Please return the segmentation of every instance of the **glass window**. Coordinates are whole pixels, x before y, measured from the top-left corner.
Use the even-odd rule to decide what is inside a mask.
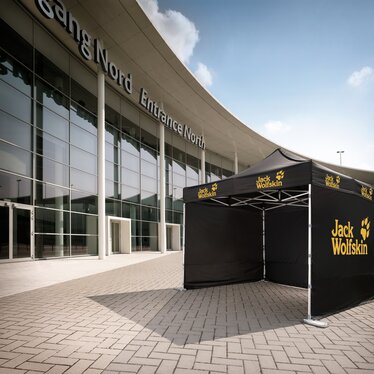
[[[78,236],[72,235],[71,238],[71,255],[73,256],[86,255],[96,255],[98,254],[97,243],[97,236]]]
[[[31,177],[31,153],[22,149],[0,141],[0,158],[1,162],[0,167],[3,169]]]
[[[140,181],[139,174],[135,172],[129,170],[125,168],[122,168],[122,173],[121,177],[122,181],[122,184],[127,184],[125,185],[130,186],[139,189],[140,185]]]
[[[37,130],[36,147],[36,152],[44,156],[48,157],[56,161],[63,163],[68,164],[69,160],[68,148],[69,148],[68,144],[50,135],[39,130]]]
[[[30,98],[1,80],[0,81],[0,109],[5,111],[26,122],[31,123],[31,100]]]
[[[69,76],[61,70],[48,59],[36,50],[35,53],[35,72],[46,81],[53,86],[64,93],[64,94],[69,95]]]
[[[69,210],[69,190],[59,187],[54,186],[46,183],[36,182],[36,203],[37,205],[51,208]]]
[[[179,174],[179,175],[183,175],[185,174],[186,168],[185,164],[178,162],[174,160],[173,161],[173,171]]]
[[[165,218],[167,223],[173,223],[173,211],[169,210],[166,210],[166,218]]]
[[[141,192],[142,204],[144,205],[153,206],[157,206],[158,202],[157,198],[157,194],[155,194],[155,193],[142,190]]]
[[[96,174],[97,166],[97,161],[96,156],[90,153],[88,153],[77,148],[71,145],[70,150],[70,165],[75,168],[86,171],[87,172],[91,174]]]
[[[105,164],[105,172],[106,178],[111,180],[114,181],[118,181],[119,179],[119,167],[116,165],[108,161],[106,161]]]
[[[148,176],[141,175],[141,188],[144,190],[157,193],[157,180],[152,178],[146,177]]]
[[[226,169],[222,169],[222,176],[223,180],[225,178],[227,178],[233,175],[234,173],[231,171]]]
[[[155,164],[157,163],[157,152],[154,150],[146,146],[142,145],[141,146],[141,157],[142,159],[152,163]]]
[[[174,212],[174,223],[183,225],[183,215],[182,213]]]
[[[153,222],[148,222],[142,221],[142,236],[153,236],[157,237],[158,235],[158,224]]]
[[[110,197],[113,198],[118,199],[120,195],[119,192],[119,184],[110,180],[106,180],[105,187],[105,193],[106,197]]]
[[[139,161],[139,157],[126,152],[122,151],[122,166],[123,166],[136,172],[139,173],[140,167]]]
[[[127,186],[122,185],[121,188],[121,195],[122,199],[128,201],[132,202],[139,203],[140,197],[139,189]]]
[[[185,163],[186,161],[186,155],[184,151],[182,151],[175,147],[173,147],[173,158],[177,161],[182,162],[180,163]]]
[[[75,81],[71,79],[71,98],[83,108],[94,114],[97,114],[97,98]]]
[[[83,171],[70,168],[71,185],[70,185],[72,189],[81,190],[85,191],[90,192],[93,194],[97,194],[97,177],[94,175],[83,172]]]
[[[157,178],[157,165],[150,163],[142,159],[141,162],[141,173],[149,177],[156,178]]]
[[[157,137],[142,129],[141,130],[141,142],[146,145],[154,149],[158,149],[158,139]]]
[[[52,134],[54,136],[67,142],[69,141],[69,123],[67,120],[56,114],[39,104],[36,104],[36,121],[37,127],[48,133]]]
[[[108,199],[106,199],[106,215],[116,216],[117,217],[121,217],[121,202],[116,200]]]
[[[105,159],[114,163],[119,164],[119,149],[111,144],[106,142],[105,145]]]
[[[31,69],[33,64],[33,50],[30,44],[17,33],[15,32],[13,28],[8,25],[0,18],[0,34],[5,37],[0,38],[0,46],[20,61]]]
[[[48,209],[36,208],[35,211],[35,231],[38,233],[59,233],[57,234],[69,233],[69,212],[64,212],[60,210],[52,210]]]
[[[122,136],[121,149],[136,156],[139,156],[139,152],[140,148],[139,142],[127,136],[122,134]]]
[[[158,251],[158,238],[156,237],[142,237],[142,251]]]
[[[69,99],[65,96],[59,91],[55,89],[51,86],[39,79],[36,79],[36,93],[38,102],[44,105],[56,113],[62,116],[67,119],[69,118]]]
[[[71,213],[71,233],[74,234],[88,234],[97,235],[97,216],[74,213]]]
[[[71,102],[70,118],[72,122],[73,122],[85,130],[90,132],[96,136],[97,134],[97,121],[96,116],[91,113],[79,105],[74,102]]]
[[[0,138],[20,146],[28,150],[31,150],[31,141],[32,127],[29,125],[1,111],[0,112]]]
[[[38,258],[59,257],[68,256],[70,255],[69,240],[69,235],[45,235],[35,234],[35,257]]]
[[[125,218],[130,218],[133,220],[139,220],[140,218],[140,208],[138,205],[127,203],[122,203],[122,216]]]
[[[0,172],[0,200],[9,200],[20,203],[29,204],[31,203],[31,199],[32,181],[29,179],[23,178],[19,176],[7,173]]]
[[[79,192],[72,190],[71,193],[71,210],[73,211],[85,213],[97,214],[97,196],[86,193]]]
[[[73,124],[71,124],[71,133],[70,140],[71,144],[76,146],[89,152],[95,154],[97,153],[97,141],[96,136],[78,127]]]
[[[140,130],[139,126],[135,124],[126,118],[124,117],[122,117],[122,131],[133,138],[138,139],[140,139]]]
[[[0,78],[12,86],[23,92],[23,93],[31,97],[32,93],[32,75],[30,71],[19,63],[14,59],[3,51],[0,49]]]
[[[105,121],[109,123],[115,127],[115,128],[120,129],[120,114],[113,109],[107,105],[105,107]]]
[[[131,223],[131,227],[132,235],[139,236],[140,236],[140,231],[141,233],[140,227],[141,229],[141,221],[132,220]]]
[[[159,209],[154,207],[144,207],[143,205],[142,210],[142,220],[145,221],[158,221],[159,219]]]
[[[141,251],[141,238],[139,237],[134,237],[134,235],[131,239],[131,241],[132,251],[137,252],[137,251]]]
[[[39,156],[36,156],[36,165],[37,179],[47,182],[64,186],[69,186],[69,170],[67,166]]]
[[[185,177],[180,175],[176,173],[174,173],[173,176],[173,184],[174,186],[185,187],[186,182],[185,181]]]
[[[120,144],[118,144],[120,140],[119,131],[110,125],[106,124],[105,127],[105,141],[109,143],[117,146]]]

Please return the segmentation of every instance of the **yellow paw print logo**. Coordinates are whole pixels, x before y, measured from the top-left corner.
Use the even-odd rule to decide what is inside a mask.
[[[214,192],[217,191],[218,187],[217,183],[213,183],[215,184],[212,184],[211,190]]]
[[[339,184],[340,184],[340,176],[336,176],[336,183]]]
[[[367,216],[366,218],[362,220],[361,225],[362,226],[360,232],[361,235],[364,241],[365,240],[369,237],[370,230],[370,222]]]
[[[285,173],[283,172],[285,171],[281,170],[279,171],[278,171],[276,175],[276,179],[279,181],[284,178]]]
[[[373,193],[373,189],[371,187],[369,190],[369,193],[372,197]]]

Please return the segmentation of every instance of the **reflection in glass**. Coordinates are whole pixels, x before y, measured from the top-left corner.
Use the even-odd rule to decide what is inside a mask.
[[[131,241],[132,251],[134,252],[141,251],[141,238],[139,237],[132,236]]]
[[[43,132],[37,129],[36,142],[36,149],[37,153],[49,158],[62,163],[68,164],[69,159],[68,148],[69,150],[68,144],[58,139],[53,136]]]
[[[154,194],[154,193],[142,190],[141,192],[142,204],[145,205],[153,206],[157,206],[158,201],[157,200],[157,194]]]
[[[21,121],[12,116],[0,111],[0,138],[20,146],[21,147],[28,150],[31,150],[31,141],[32,127],[24,122]]]
[[[37,179],[47,182],[59,185],[65,186],[69,186],[69,180],[68,167],[40,156],[36,156],[36,167]]]
[[[31,72],[6,53],[0,49],[0,78],[12,86],[23,92],[25,94],[31,97],[32,91],[32,76]]]
[[[145,221],[158,221],[159,219],[159,209],[152,207],[147,207],[143,206],[142,209],[142,220]],[[143,235],[145,235],[144,233]]]
[[[88,234],[97,235],[97,216],[74,213],[71,213],[71,233],[74,234]]]
[[[73,146],[71,146],[70,149],[70,165],[75,168],[82,170],[91,174],[96,174],[97,162],[96,156],[90,153],[88,153]],[[74,184],[73,179],[72,182]]]
[[[96,255],[98,254],[97,245],[97,236],[72,236],[71,239],[71,256],[88,255]]]
[[[120,117],[119,113],[107,105],[105,105],[105,121],[109,123],[113,126],[118,129],[120,129]]]
[[[47,235],[35,234],[35,258],[59,257],[68,256],[70,255],[69,246],[69,236],[65,235]]]
[[[114,163],[119,164],[119,148],[111,144],[106,142],[105,145],[105,159]]]
[[[150,178],[144,175],[141,175],[141,186],[142,190],[145,190],[151,192],[157,193],[157,180],[153,178]]]
[[[13,258],[26,258],[31,257],[31,221],[31,211],[25,209],[13,208]]]
[[[36,79],[36,93],[38,102],[42,104],[50,109],[56,113],[62,116],[67,119],[69,118],[69,99],[60,92],[51,86],[39,79]]]
[[[137,188],[133,188],[128,186],[122,185],[121,188],[121,194],[122,200],[125,200],[131,202],[139,203],[140,201],[140,196],[139,189]]]
[[[126,118],[124,117],[122,117],[122,131],[133,138],[138,139],[140,138],[140,130],[139,126],[135,124]]]
[[[6,173],[0,172],[0,200],[9,200],[15,202],[26,204],[31,204],[31,192],[32,184],[31,180],[15,175]]]
[[[40,206],[51,208],[67,210],[69,209],[69,191],[70,190],[40,182],[36,182],[36,204]]]
[[[53,234],[51,233],[64,234],[69,233],[69,213],[59,210],[52,210],[48,209],[36,208],[35,211],[35,231],[38,233],[46,233]]]
[[[96,116],[91,113],[83,108],[83,107],[79,105],[74,102],[71,102],[70,118],[72,122],[73,122],[85,130],[90,132],[96,136],[97,134],[97,121]]]
[[[123,134],[122,133],[121,149],[136,156],[139,156],[140,145],[139,142]]]
[[[71,124],[71,128],[70,139],[71,144],[76,146],[89,152],[95,154],[97,153],[97,140],[96,136],[91,134],[79,127],[74,125],[75,124]]]
[[[83,171],[70,168],[71,186],[72,189],[85,191],[90,192],[93,194],[97,194],[97,177],[94,175],[83,172]]]
[[[8,259],[9,257],[9,207],[0,206],[0,259]]]
[[[105,206],[106,208],[106,215],[121,217],[121,202],[116,200],[108,199],[107,197]]]
[[[69,95],[69,76],[61,70],[48,59],[36,50],[35,53],[35,72],[50,84],[66,95]]]
[[[91,93],[75,81],[71,79],[71,98],[83,108],[87,109],[90,113],[97,114],[97,100],[96,96]]]
[[[146,145],[154,149],[158,149],[158,139],[157,137],[142,129],[141,130],[141,142]]]
[[[0,108],[6,112],[11,114],[20,119],[26,122],[31,123],[31,114],[32,102],[30,98],[1,80],[0,81]]]
[[[135,188],[139,189],[140,185],[140,178],[138,173],[131,171],[125,168],[122,168],[122,176],[121,174],[122,183],[132,187]]]
[[[122,216],[126,218],[130,218],[133,220],[139,220],[140,218],[140,207],[137,205],[126,203],[122,203]]]
[[[139,156],[136,156],[131,154],[124,151],[122,151],[122,166],[126,166],[125,167],[138,173],[140,169]]]
[[[85,213],[97,214],[97,196],[71,190],[71,210],[73,211]]]
[[[36,121],[37,127],[53,135],[54,136],[67,142],[69,141],[69,122],[62,117],[56,114],[39,104],[36,104]]]
[[[157,164],[157,152],[151,148],[148,147],[144,145],[141,145],[141,158],[153,164]]]
[[[139,236],[140,236],[140,233],[141,221],[137,221],[133,220],[131,222],[131,229],[132,235]]]
[[[157,178],[157,165],[150,163],[142,159],[141,162],[141,173],[144,175],[149,176],[147,177]]]
[[[158,251],[158,238],[156,237],[142,237],[142,251]]]
[[[31,153],[22,149],[0,141],[0,158],[1,162],[0,167],[3,169],[31,177]]]

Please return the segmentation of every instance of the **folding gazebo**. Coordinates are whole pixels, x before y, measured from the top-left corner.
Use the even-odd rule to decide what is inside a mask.
[[[224,180],[184,189],[185,223],[184,287],[188,289],[242,282],[264,280],[308,288],[308,316],[306,322],[318,325],[313,317],[331,313],[355,305],[374,296],[374,235],[370,235],[370,225],[374,216],[373,186],[326,168],[310,159],[303,158],[282,149],[278,149],[259,163],[236,175]]]

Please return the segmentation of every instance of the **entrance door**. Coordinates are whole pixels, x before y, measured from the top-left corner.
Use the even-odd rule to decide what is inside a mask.
[[[8,202],[0,202],[0,260],[33,258],[33,242],[32,238],[33,232],[33,207],[25,205]]]
[[[120,253],[120,223],[118,222],[113,222],[112,220],[111,224],[112,234],[111,240],[112,238],[112,253]]]
[[[166,226],[166,249],[169,251],[173,250],[172,249],[172,227],[168,226]]]

